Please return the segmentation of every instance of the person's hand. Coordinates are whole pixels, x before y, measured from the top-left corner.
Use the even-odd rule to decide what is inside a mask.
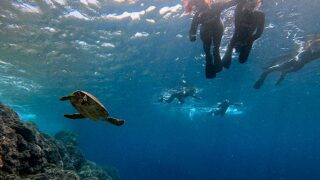
[[[194,35],[190,34],[189,37],[190,41],[192,42],[196,41],[196,35]]]

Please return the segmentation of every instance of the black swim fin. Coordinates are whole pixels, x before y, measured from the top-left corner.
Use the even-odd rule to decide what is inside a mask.
[[[206,63],[205,70],[205,74],[207,79],[211,79],[216,77],[216,75],[215,68],[213,64],[210,64]]]
[[[232,58],[232,51],[228,52],[228,49],[222,60],[222,64],[224,68],[229,69],[231,64]]]
[[[214,69],[215,73],[218,73],[222,71],[223,69],[223,65],[221,60],[219,61],[214,63]]]
[[[267,76],[266,74],[262,74],[259,79],[258,79],[254,85],[255,90],[256,89],[260,89],[264,82]]]

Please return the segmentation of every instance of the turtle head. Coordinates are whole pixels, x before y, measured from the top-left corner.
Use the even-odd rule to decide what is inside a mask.
[[[80,91],[76,91],[68,95],[64,96],[59,99],[62,101],[71,100],[80,99],[84,96],[82,92]]]

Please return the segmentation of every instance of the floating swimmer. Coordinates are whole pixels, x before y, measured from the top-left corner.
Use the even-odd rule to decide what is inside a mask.
[[[303,68],[305,64],[309,63],[320,58],[320,32],[319,34],[311,35],[311,39],[304,43],[306,44],[305,45],[300,53],[299,51],[296,56],[290,59],[288,59],[281,63],[267,67],[256,82],[254,86],[255,89],[259,89],[263,84],[265,80],[270,73],[279,71],[281,73],[280,77],[277,82],[276,85],[280,84],[288,73],[295,72]]]
[[[243,106],[243,103],[232,103],[227,99],[224,100],[224,101],[217,103],[217,107],[213,108],[209,113],[210,115],[219,116],[224,116],[226,112],[230,106]]]
[[[220,54],[220,45],[224,30],[224,27],[221,19],[221,15],[222,11],[228,8],[237,4],[239,0],[216,1],[206,0],[184,0],[185,7],[187,13],[195,12],[190,29],[189,34],[189,38],[192,43],[196,40],[196,36],[197,30],[199,25],[201,25],[200,32],[200,36],[203,43],[203,49],[205,53],[205,58],[206,62],[205,69],[206,78],[210,79],[216,77],[216,73],[220,72],[222,69],[222,64]]]
[[[158,102],[163,102],[170,103],[175,99],[177,99],[179,102],[179,104],[184,104],[185,100],[184,99],[188,97],[192,97],[199,100],[201,99],[200,97],[196,96],[197,91],[196,88],[192,87],[182,87],[182,88],[178,90],[174,90],[174,92],[169,95],[171,96],[167,97],[163,96],[158,99]]]
[[[236,7],[234,15],[235,17],[235,28],[233,36],[229,44],[222,61],[225,68],[229,69],[231,64],[233,49],[235,49],[239,54],[239,63],[245,63],[248,58],[253,45],[256,40],[263,34],[265,22],[265,15],[262,11],[258,10],[258,9],[262,2],[262,0],[240,0]]]
[[[117,126],[120,126],[124,124],[124,120],[120,120],[115,118],[109,117],[109,113],[107,110],[98,99],[89,93],[84,91],[78,90],[76,91],[75,91],[71,94],[60,98],[61,101],[69,100],[72,105],[76,108],[79,113],[71,114],[65,114],[64,117],[71,119],[77,119],[88,118],[96,121],[99,120],[103,120],[108,122]]]

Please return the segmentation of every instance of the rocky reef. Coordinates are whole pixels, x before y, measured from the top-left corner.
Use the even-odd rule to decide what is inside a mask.
[[[0,179],[3,180],[49,180],[116,180],[120,179],[116,172],[114,170],[100,167],[94,163],[87,160],[78,148],[76,138],[72,132],[66,131],[59,132],[53,137],[40,132],[34,124],[20,121],[18,114],[8,107],[0,103]]]

